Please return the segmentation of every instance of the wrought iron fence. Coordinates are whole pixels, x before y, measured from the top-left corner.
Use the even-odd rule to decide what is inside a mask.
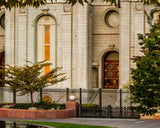
[[[101,107],[103,108],[98,107],[92,108],[86,107],[82,107],[81,112],[80,118],[81,117],[94,117],[98,118],[96,117],[109,118],[139,118],[139,114],[132,108],[128,107],[116,107],[108,106],[106,107]]]
[[[43,97],[50,98],[52,102],[53,101],[57,103],[64,103],[67,101],[77,101],[79,104],[79,116],[82,117],[101,117],[120,118],[137,118],[139,117],[138,113],[129,107],[133,105],[130,103],[129,96],[130,94],[128,90],[120,89],[101,89],[97,88],[91,89],[73,89],[65,88],[67,89],[62,89],[44,88],[46,89],[39,90],[39,92],[34,93],[34,101],[36,102],[39,100],[45,98]],[[15,99],[17,103],[20,102],[30,102],[29,95],[21,96],[18,95],[18,92],[16,95],[8,91],[8,89],[4,88],[0,88],[0,102],[15,102]],[[8,99],[6,98],[9,97]]]

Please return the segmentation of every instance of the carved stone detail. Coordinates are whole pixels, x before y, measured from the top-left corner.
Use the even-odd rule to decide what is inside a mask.
[[[71,10],[71,5],[69,4],[64,4],[63,7],[64,12],[70,12]]]
[[[0,10],[1,12],[5,11],[5,7],[1,7]]]
[[[137,2],[135,5],[136,11],[143,11],[143,3],[141,2]]]
[[[20,8],[19,9],[19,13],[22,14],[26,13],[26,8],[24,7]]]
[[[39,25],[55,25],[55,20],[49,16],[44,16],[46,17],[41,18],[38,24]]]
[[[153,15],[152,23],[153,25],[158,23],[160,19],[160,10],[158,10],[154,12]]]
[[[92,8],[93,7],[89,6],[89,14],[92,15]]]

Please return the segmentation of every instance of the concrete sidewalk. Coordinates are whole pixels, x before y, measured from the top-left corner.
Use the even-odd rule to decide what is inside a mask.
[[[92,125],[105,126],[121,128],[160,128],[160,120],[147,120],[131,119],[116,119],[100,118],[69,118],[65,119],[49,119],[51,120],[38,119],[32,120],[26,119],[24,120],[34,121],[38,121],[55,122],[71,123],[80,124],[85,124]],[[0,120],[12,120],[10,119],[6,119],[0,118]],[[20,120],[22,120],[21,118]]]

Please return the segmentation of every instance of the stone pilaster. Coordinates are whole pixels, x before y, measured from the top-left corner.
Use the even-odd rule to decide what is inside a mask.
[[[120,17],[120,37],[119,48],[120,52],[119,59],[119,79],[120,83],[119,88],[122,88],[125,83],[126,85],[129,81],[130,73],[130,37],[131,39],[130,34],[130,2],[121,2]]]
[[[77,4],[74,8],[73,14],[75,14],[72,16],[76,16],[73,19],[73,50],[72,54],[74,55],[72,60],[73,62],[73,68],[72,66],[73,72],[72,70],[73,83],[72,87],[75,88],[87,88],[88,86],[88,39],[88,5],[86,4],[84,4],[84,6]]]
[[[67,77],[68,77],[70,78],[66,80],[64,86],[62,86],[66,88],[69,87],[70,89],[71,85],[71,78],[72,80],[71,75],[71,8],[69,5],[70,10],[68,11],[64,10],[64,13],[62,15],[62,38],[63,36],[62,41],[62,52],[61,50],[62,56],[62,65],[63,69],[65,72],[66,74],[67,72]],[[65,7],[64,8],[65,10]]]
[[[16,34],[15,27],[15,22],[14,24],[15,18],[14,14],[15,15],[17,14],[15,14],[16,12],[14,8],[10,10],[6,10],[5,17],[5,35],[8,35],[5,38],[5,63],[10,65],[14,65],[15,63],[15,41],[16,39],[14,34]]]
[[[17,49],[16,47],[17,53],[16,51],[17,57],[17,65],[21,66],[26,64],[26,58],[27,60],[26,55],[27,51],[26,50],[28,49],[27,46],[28,48],[27,43],[27,32],[28,34],[27,29],[27,15],[29,14],[26,14],[26,8],[22,8],[18,10],[17,21],[18,25],[17,23],[17,32],[18,30],[17,37],[17,47],[16,45]]]
[[[140,51],[140,45],[139,44],[140,40],[138,40],[138,38],[137,34],[144,34],[144,22],[145,24],[144,19],[144,10],[143,3],[139,2],[136,2],[135,6],[136,10],[135,15],[135,56],[143,55],[142,54]]]
[[[77,9],[78,9],[78,13],[77,16],[78,20],[77,31],[77,36],[78,52],[78,77],[77,88],[87,88],[88,84],[88,5],[86,4],[84,4],[84,6],[79,5]]]

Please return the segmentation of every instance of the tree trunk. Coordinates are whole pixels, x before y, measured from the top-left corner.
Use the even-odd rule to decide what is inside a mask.
[[[31,98],[31,103],[33,106],[34,101],[33,100],[33,92],[32,91],[30,92]]]
[[[16,104],[16,89],[14,89],[13,92],[13,103]]]

